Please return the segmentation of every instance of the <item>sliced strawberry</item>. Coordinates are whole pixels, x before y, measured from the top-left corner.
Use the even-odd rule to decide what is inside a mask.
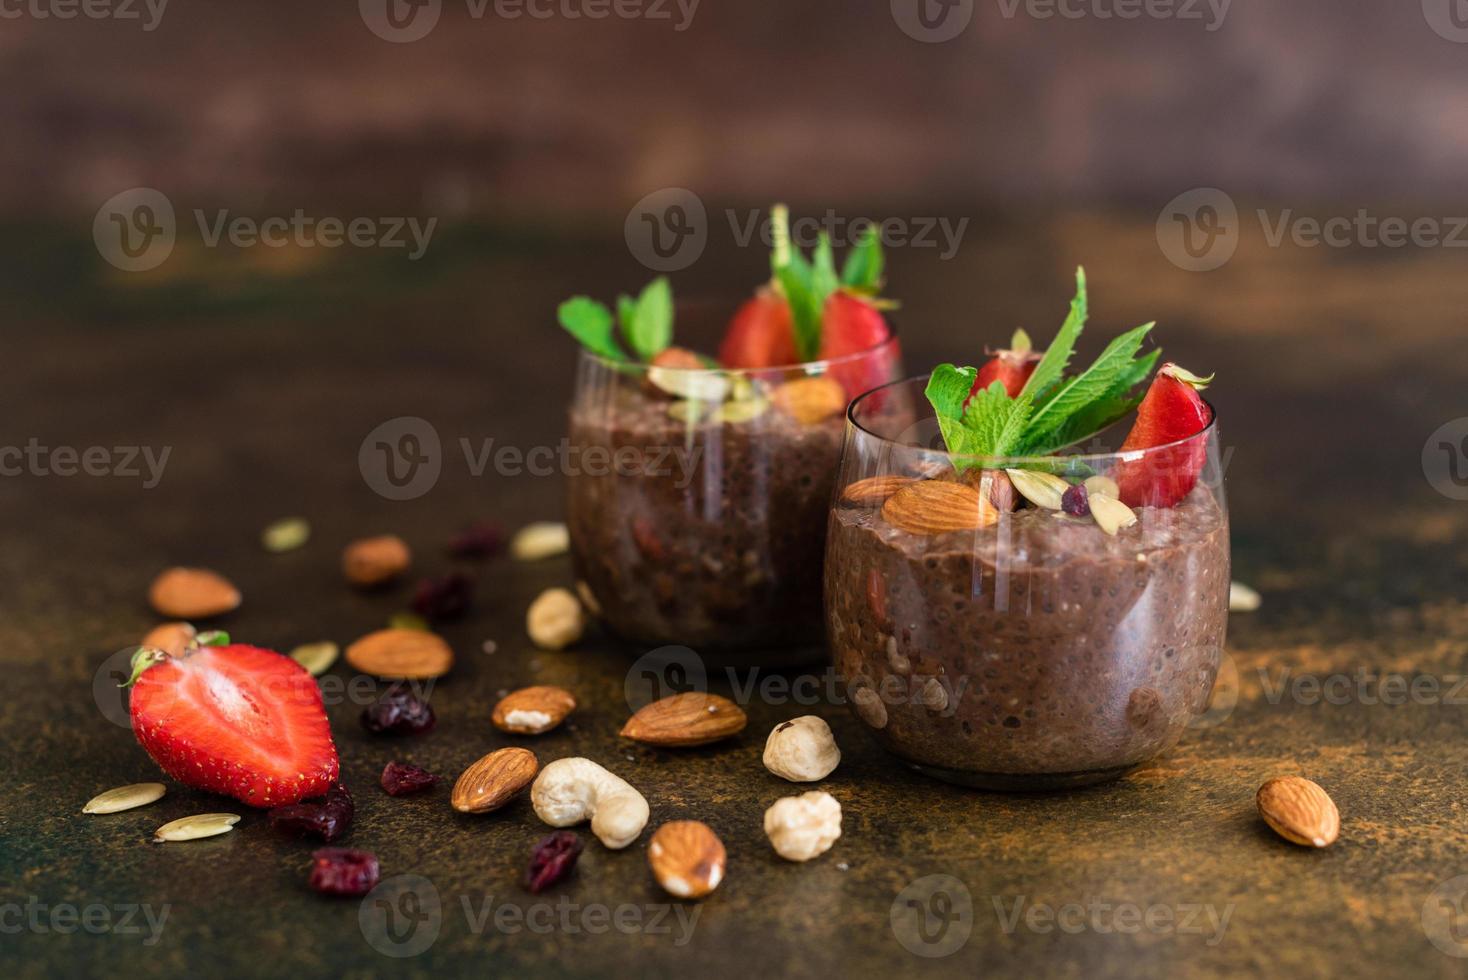
[[[838,290],[828,297],[824,306],[819,360],[828,360],[866,352],[886,342],[892,334],[883,314],[870,302],[844,290]],[[897,354],[895,344],[893,349],[880,354],[832,366],[828,372],[843,385],[850,399],[893,379]]]
[[[170,656],[142,671],[131,691],[130,711],[133,730],[146,752],[171,776],[186,785],[229,796],[254,807],[267,808],[324,795],[338,777],[339,763],[319,689],[310,674],[293,660],[271,651],[244,645],[198,648],[178,657]]]
[[[719,351],[719,360],[725,368],[738,369],[768,368],[800,363],[793,331],[791,312],[787,301],[773,289],[765,287],[741,306],[731,321]]]
[[[1033,350],[1029,336],[1024,330],[1017,330],[1014,335],[1009,349],[994,351],[991,359],[980,368],[969,398],[988,388],[996,381],[1002,382],[1008,395],[1013,398],[1019,395],[1040,361],[1042,354]]]
[[[1160,368],[1139,408],[1137,420],[1120,449],[1122,453],[1162,446],[1170,447],[1147,453],[1142,459],[1120,463],[1116,476],[1122,502],[1132,507],[1148,506],[1166,508],[1174,506],[1191,492],[1206,461],[1207,451],[1206,440],[1195,439],[1176,446],[1168,445],[1196,436],[1212,422],[1212,410],[1199,394],[1213,379],[1199,377],[1170,362]]]

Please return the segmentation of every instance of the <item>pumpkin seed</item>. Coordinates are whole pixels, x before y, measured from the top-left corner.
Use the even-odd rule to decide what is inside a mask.
[[[337,644],[327,641],[299,645],[288,655],[303,667],[314,677],[318,677],[325,673],[339,657],[340,649]]]
[[[388,627],[392,629],[405,629],[421,631],[429,631],[429,624],[423,617],[411,612],[401,612],[393,614],[389,619]]]
[[[267,552],[278,553],[293,551],[305,545],[309,539],[311,530],[308,522],[301,518],[286,518],[271,524],[262,533],[262,544]]]
[[[214,836],[229,832],[240,819],[240,815],[224,813],[204,813],[181,818],[165,824],[155,831],[154,842],[169,842],[184,841]]]
[[[165,795],[166,788],[163,784],[151,782],[125,785],[106,791],[92,798],[83,808],[83,814],[110,814],[144,806],[156,801]]]
[[[1252,612],[1258,610],[1262,603],[1262,598],[1256,590],[1242,583],[1234,581],[1230,585],[1230,612]]]

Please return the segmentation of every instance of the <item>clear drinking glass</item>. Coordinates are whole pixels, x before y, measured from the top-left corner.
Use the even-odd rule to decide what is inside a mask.
[[[574,565],[595,613],[621,638],[645,644],[681,644],[701,652],[802,647],[818,655],[821,632],[821,568],[827,515],[841,451],[848,398],[900,376],[900,350],[896,335],[871,350],[839,359],[764,370],[680,370],[614,363],[582,349],[570,419],[569,527]],[[679,333],[684,336],[684,315],[680,310]]]
[[[1230,575],[1229,533],[1216,421],[1196,436],[1167,446],[1127,454],[1108,453],[1100,439],[1083,454],[1049,459],[973,460],[948,456],[920,378],[887,386],[857,399],[849,409],[841,468],[830,518],[825,569],[825,602],[829,644],[854,712],[888,750],[917,769],[952,782],[994,789],[1052,789],[1110,780],[1174,745],[1191,720],[1206,711],[1224,647]],[[1133,501],[1136,523],[1109,536],[1094,519],[1028,506],[1016,511],[984,504],[1013,490],[1004,468],[1045,471]],[[1170,497],[1181,497],[1174,507],[1142,506],[1138,486]],[[936,480],[964,488],[929,487],[904,493],[913,482]],[[984,525],[954,531],[952,524]]]

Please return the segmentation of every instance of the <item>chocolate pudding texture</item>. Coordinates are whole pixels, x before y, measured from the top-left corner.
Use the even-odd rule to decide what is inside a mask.
[[[569,524],[576,575],[590,586],[605,622],[622,638],[644,643],[681,644],[702,651],[820,643],[822,622],[820,595],[825,526],[842,446],[843,420],[840,414],[806,425],[771,405],[749,420],[684,422],[669,415],[670,401],[621,385],[595,404],[572,407],[570,441],[580,448],[601,447],[614,458],[637,459],[639,468],[573,474],[569,481]]]
[[[831,512],[825,582],[829,640],[838,670],[848,680],[856,713],[888,748],[911,763],[952,780],[996,788],[1044,788],[1095,782],[1115,775],[1173,746],[1190,720],[1206,709],[1224,646],[1230,569],[1227,516],[1214,492],[1200,485],[1172,509],[1139,508],[1137,524],[1109,537],[1091,521],[1031,507],[1002,515],[997,526],[922,537],[888,525],[876,507],[840,504]]]

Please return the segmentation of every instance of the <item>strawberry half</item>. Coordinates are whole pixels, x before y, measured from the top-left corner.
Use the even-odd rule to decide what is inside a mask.
[[[1014,398],[1020,394],[1042,357],[1042,353],[1034,351],[1028,334],[1022,329],[1015,332],[1009,349],[993,351],[993,357],[979,369],[974,385],[969,396],[970,400],[981,391],[988,389],[995,381],[1002,381],[1009,397]]]
[[[1121,453],[1163,446],[1189,439],[1205,430],[1213,419],[1212,410],[1199,394],[1213,379],[1200,377],[1172,363],[1162,365],[1139,408],[1137,420],[1120,449]],[[1148,453],[1141,459],[1121,462],[1116,475],[1122,502],[1133,508],[1143,506],[1167,508],[1174,506],[1191,492],[1206,461],[1207,451],[1206,440],[1193,440],[1183,444]]]
[[[890,328],[881,312],[866,300],[844,290],[838,290],[830,295],[824,306],[819,360],[828,360],[867,352],[886,342],[891,336]],[[849,400],[892,379],[897,351],[895,345],[892,350],[879,355],[832,366],[828,373],[843,385]]]
[[[309,673],[293,660],[272,651],[244,645],[198,647],[177,657],[164,654],[149,667],[137,659],[157,655],[142,651],[135,660],[135,681],[129,698],[132,727],[141,745],[166,773],[185,785],[232,797],[252,807],[267,808],[324,795],[338,777],[339,763],[319,688]]]
[[[800,360],[795,344],[790,308],[784,297],[769,287],[765,287],[741,306],[731,321],[719,350],[719,360],[724,367],[734,369],[758,369],[797,364]]]

